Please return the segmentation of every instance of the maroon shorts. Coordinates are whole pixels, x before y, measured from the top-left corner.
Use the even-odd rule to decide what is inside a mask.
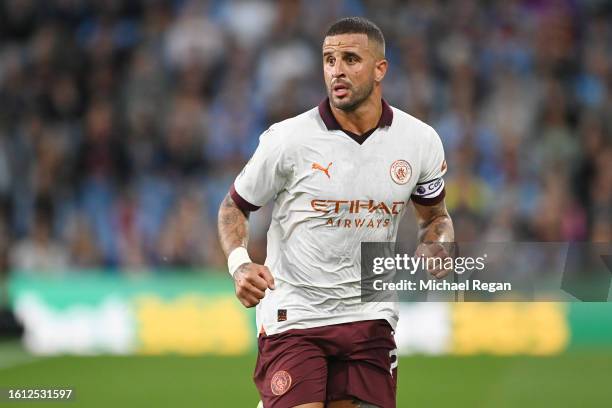
[[[305,329],[294,329],[273,335],[261,335],[258,340],[259,351],[254,375],[254,379],[265,408],[287,408],[311,402],[322,402],[358,399],[382,408],[394,408],[396,404],[397,364],[396,347],[391,326],[384,320],[369,320]]]

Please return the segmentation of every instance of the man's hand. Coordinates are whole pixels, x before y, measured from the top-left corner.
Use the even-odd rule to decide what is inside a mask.
[[[430,260],[424,265],[428,266],[427,271],[433,276],[438,279],[442,279],[448,275],[451,269],[443,269],[446,261],[450,256],[443,244],[439,243],[420,243],[416,250],[415,256],[419,257],[423,257],[427,260]]]
[[[265,290],[269,288],[275,290],[274,279],[269,269],[265,266],[253,263],[245,263],[238,268],[234,274],[234,279],[236,296],[245,307],[249,308],[258,304],[265,295]]]

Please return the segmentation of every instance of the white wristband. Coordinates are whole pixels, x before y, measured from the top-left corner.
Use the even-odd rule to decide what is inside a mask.
[[[240,246],[236,248],[232,251],[228,257],[228,269],[231,276],[233,277],[237,269],[242,265],[246,263],[251,263],[252,261],[249,256],[246,248]]]

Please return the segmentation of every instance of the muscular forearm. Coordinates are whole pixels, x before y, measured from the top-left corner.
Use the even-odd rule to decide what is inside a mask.
[[[427,206],[415,205],[415,212],[417,217],[418,227],[418,238],[420,243],[445,242],[454,242],[454,233],[453,224],[450,216],[443,201],[438,204],[431,206]]]
[[[420,244],[418,246],[416,252],[416,256],[424,256],[430,258],[446,258],[454,252],[455,245],[446,245],[443,243],[450,243],[454,242],[454,231],[452,221],[446,209],[444,201],[432,206],[424,206],[415,204],[415,210],[419,227],[418,236]],[[441,279],[448,275],[451,269],[441,265],[437,266],[428,267],[428,272],[437,279]]]
[[[425,243],[438,242],[454,242],[454,230],[452,221],[449,214],[436,216],[435,218],[419,223],[419,229],[418,234],[419,242]]]
[[[239,247],[246,248],[248,241],[248,213],[243,213],[228,194],[222,203],[219,211],[218,222],[219,239],[223,250],[228,259],[228,269],[234,280],[237,297],[245,307],[252,307],[258,304],[264,298],[267,289],[275,290],[274,279],[270,271],[266,266],[253,263],[244,249],[233,250]],[[238,254],[238,258],[233,258]],[[240,255],[241,250],[244,254]]]
[[[224,199],[220,207],[218,217],[218,233],[221,246],[226,256],[229,256],[232,250],[240,246],[247,247],[248,239],[248,215],[243,213],[228,194]]]

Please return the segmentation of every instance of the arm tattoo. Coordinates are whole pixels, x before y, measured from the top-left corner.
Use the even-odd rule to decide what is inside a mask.
[[[224,199],[220,207],[218,215],[218,233],[221,246],[226,256],[230,254],[232,250],[240,246],[247,247],[248,239],[248,213],[243,213],[228,194]]]
[[[423,206],[415,204],[415,211],[417,218],[419,230],[418,234],[419,242],[454,242],[454,230],[452,221],[447,211],[444,201],[441,202],[432,206]]]

